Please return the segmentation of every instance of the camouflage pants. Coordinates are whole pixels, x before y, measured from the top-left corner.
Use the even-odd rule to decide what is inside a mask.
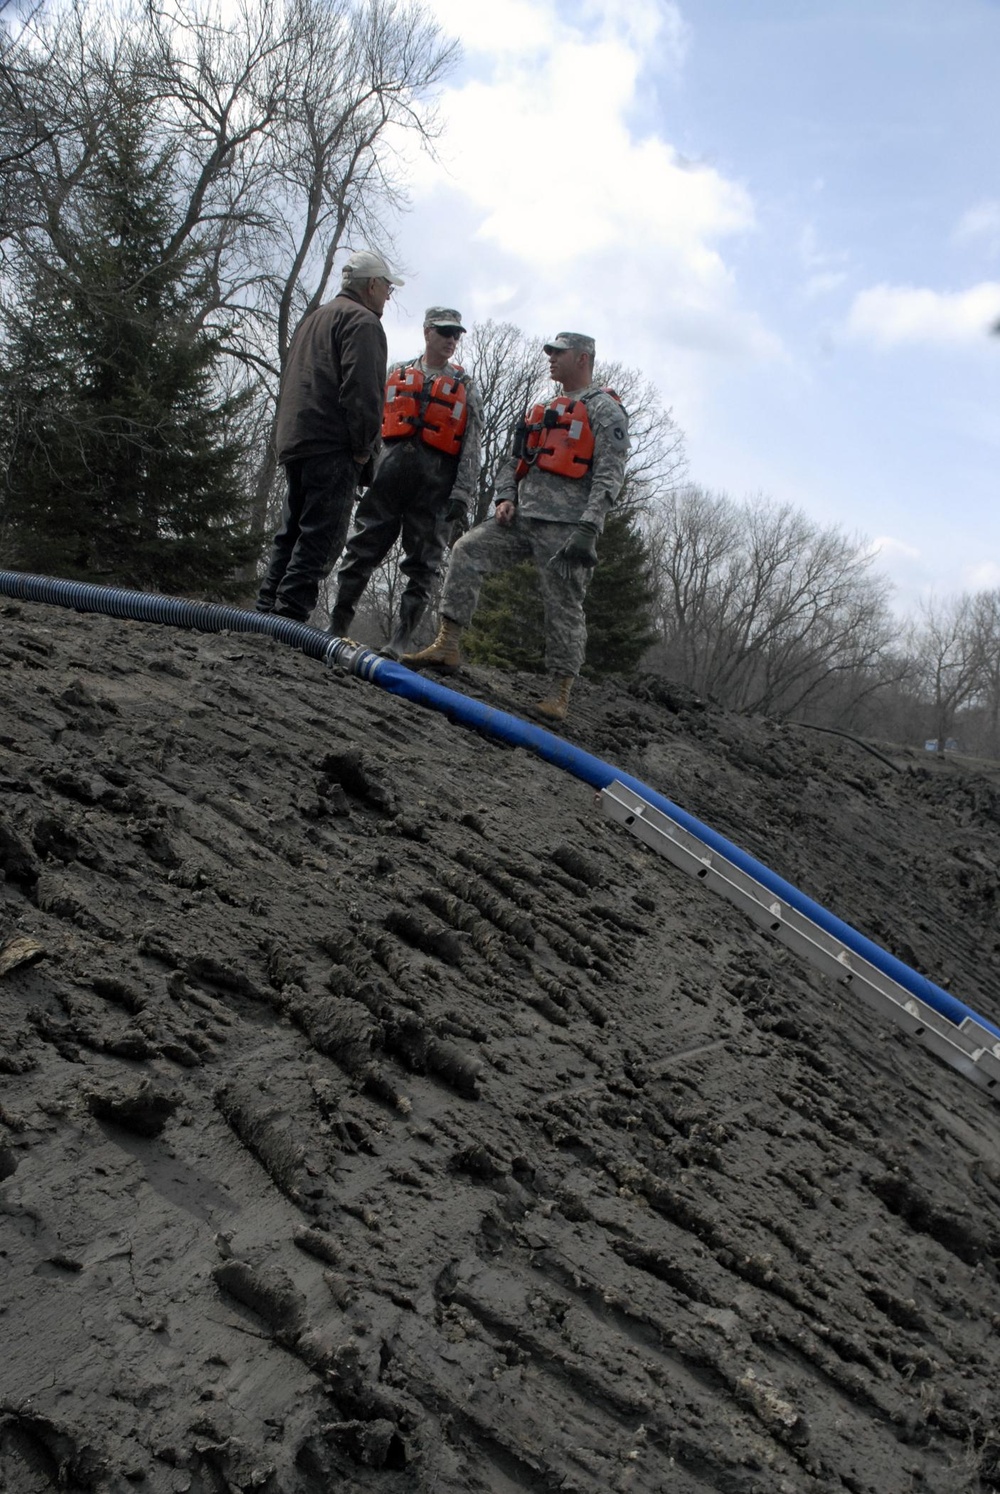
[[[441,614],[464,627],[470,623],[476,608],[484,577],[531,559],[536,565],[544,612],[546,668],[558,676],[577,676],[584,660],[586,647],[584,601],[591,574],[589,567],[576,566],[567,580],[547,565],[572,532],[574,525],[516,516],[510,526],[502,526],[491,518],[458,540],[451,553],[441,601]]]

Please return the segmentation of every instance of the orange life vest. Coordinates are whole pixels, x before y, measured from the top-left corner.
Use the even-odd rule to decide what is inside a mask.
[[[532,467],[561,476],[575,479],[582,478],[591,468],[595,442],[585,402],[562,395],[545,405],[537,404],[528,411],[515,436],[514,453],[518,459],[514,479],[519,482]],[[605,392],[618,399],[612,389]]]
[[[382,426],[382,438],[388,441],[412,437],[417,432],[426,444],[447,454],[457,456],[460,452],[468,414],[467,393],[464,385],[456,375],[462,372],[459,366],[454,373],[447,372],[435,376],[428,385],[422,370],[415,366],[394,370],[387,381]]]

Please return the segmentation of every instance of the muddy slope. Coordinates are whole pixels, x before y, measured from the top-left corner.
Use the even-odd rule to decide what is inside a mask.
[[[1000,1107],[602,817],[590,790],[555,769],[259,639],[199,636],[0,601],[0,1487],[15,1494],[142,1489],[160,1494],[519,1491],[769,1494],[948,1494],[1000,1489]],[[986,778],[898,755],[895,768],[841,739],[699,709],[664,692],[581,685],[571,736],[683,805],[996,1021],[1000,794]],[[469,671],[456,686],[523,713],[532,681]]]

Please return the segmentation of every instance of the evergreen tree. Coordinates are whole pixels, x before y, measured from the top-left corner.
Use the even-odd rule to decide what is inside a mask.
[[[585,673],[596,675],[631,672],[656,637],[651,624],[654,595],[647,550],[641,535],[625,514],[614,509],[609,513],[598,547],[599,559],[585,603],[588,638]],[[535,565],[529,561],[484,581],[477,613],[463,643],[470,660],[502,667],[540,672],[544,670],[544,629],[543,612]]]
[[[639,531],[622,510],[611,509],[598,545],[599,561],[585,603],[588,637],[586,672],[590,674],[628,674],[636,669],[643,654],[657,638],[651,620],[656,591],[652,581],[648,549]]]
[[[7,308],[7,335],[0,375],[0,428],[7,472],[2,498],[4,563],[28,570],[173,592],[198,591],[223,596],[239,588],[231,579],[235,567],[255,554],[259,539],[248,532],[238,427],[244,401],[220,393],[214,377],[220,354],[218,334],[193,325],[187,307],[198,302],[188,260],[164,253],[173,227],[170,154],[150,148],[140,105],[125,98],[91,166],[82,202],[58,243],[59,253],[35,254],[28,268],[28,304]]]
[[[505,668],[539,672],[544,671],[544,632],[543,609],[535,565],[531,560],[484,580],[480,596],[480,602],[469,630],[463,641],[463,647],[471,661]]]

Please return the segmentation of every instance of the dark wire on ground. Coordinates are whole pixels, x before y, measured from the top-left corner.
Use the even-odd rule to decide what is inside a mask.
[[[816,724],[790,720],[787,724],[794,726],[838,735],[847,739],[870,753],[896,772],[904,772],[903,768],[865,740],[841,729],[816,725]]]

